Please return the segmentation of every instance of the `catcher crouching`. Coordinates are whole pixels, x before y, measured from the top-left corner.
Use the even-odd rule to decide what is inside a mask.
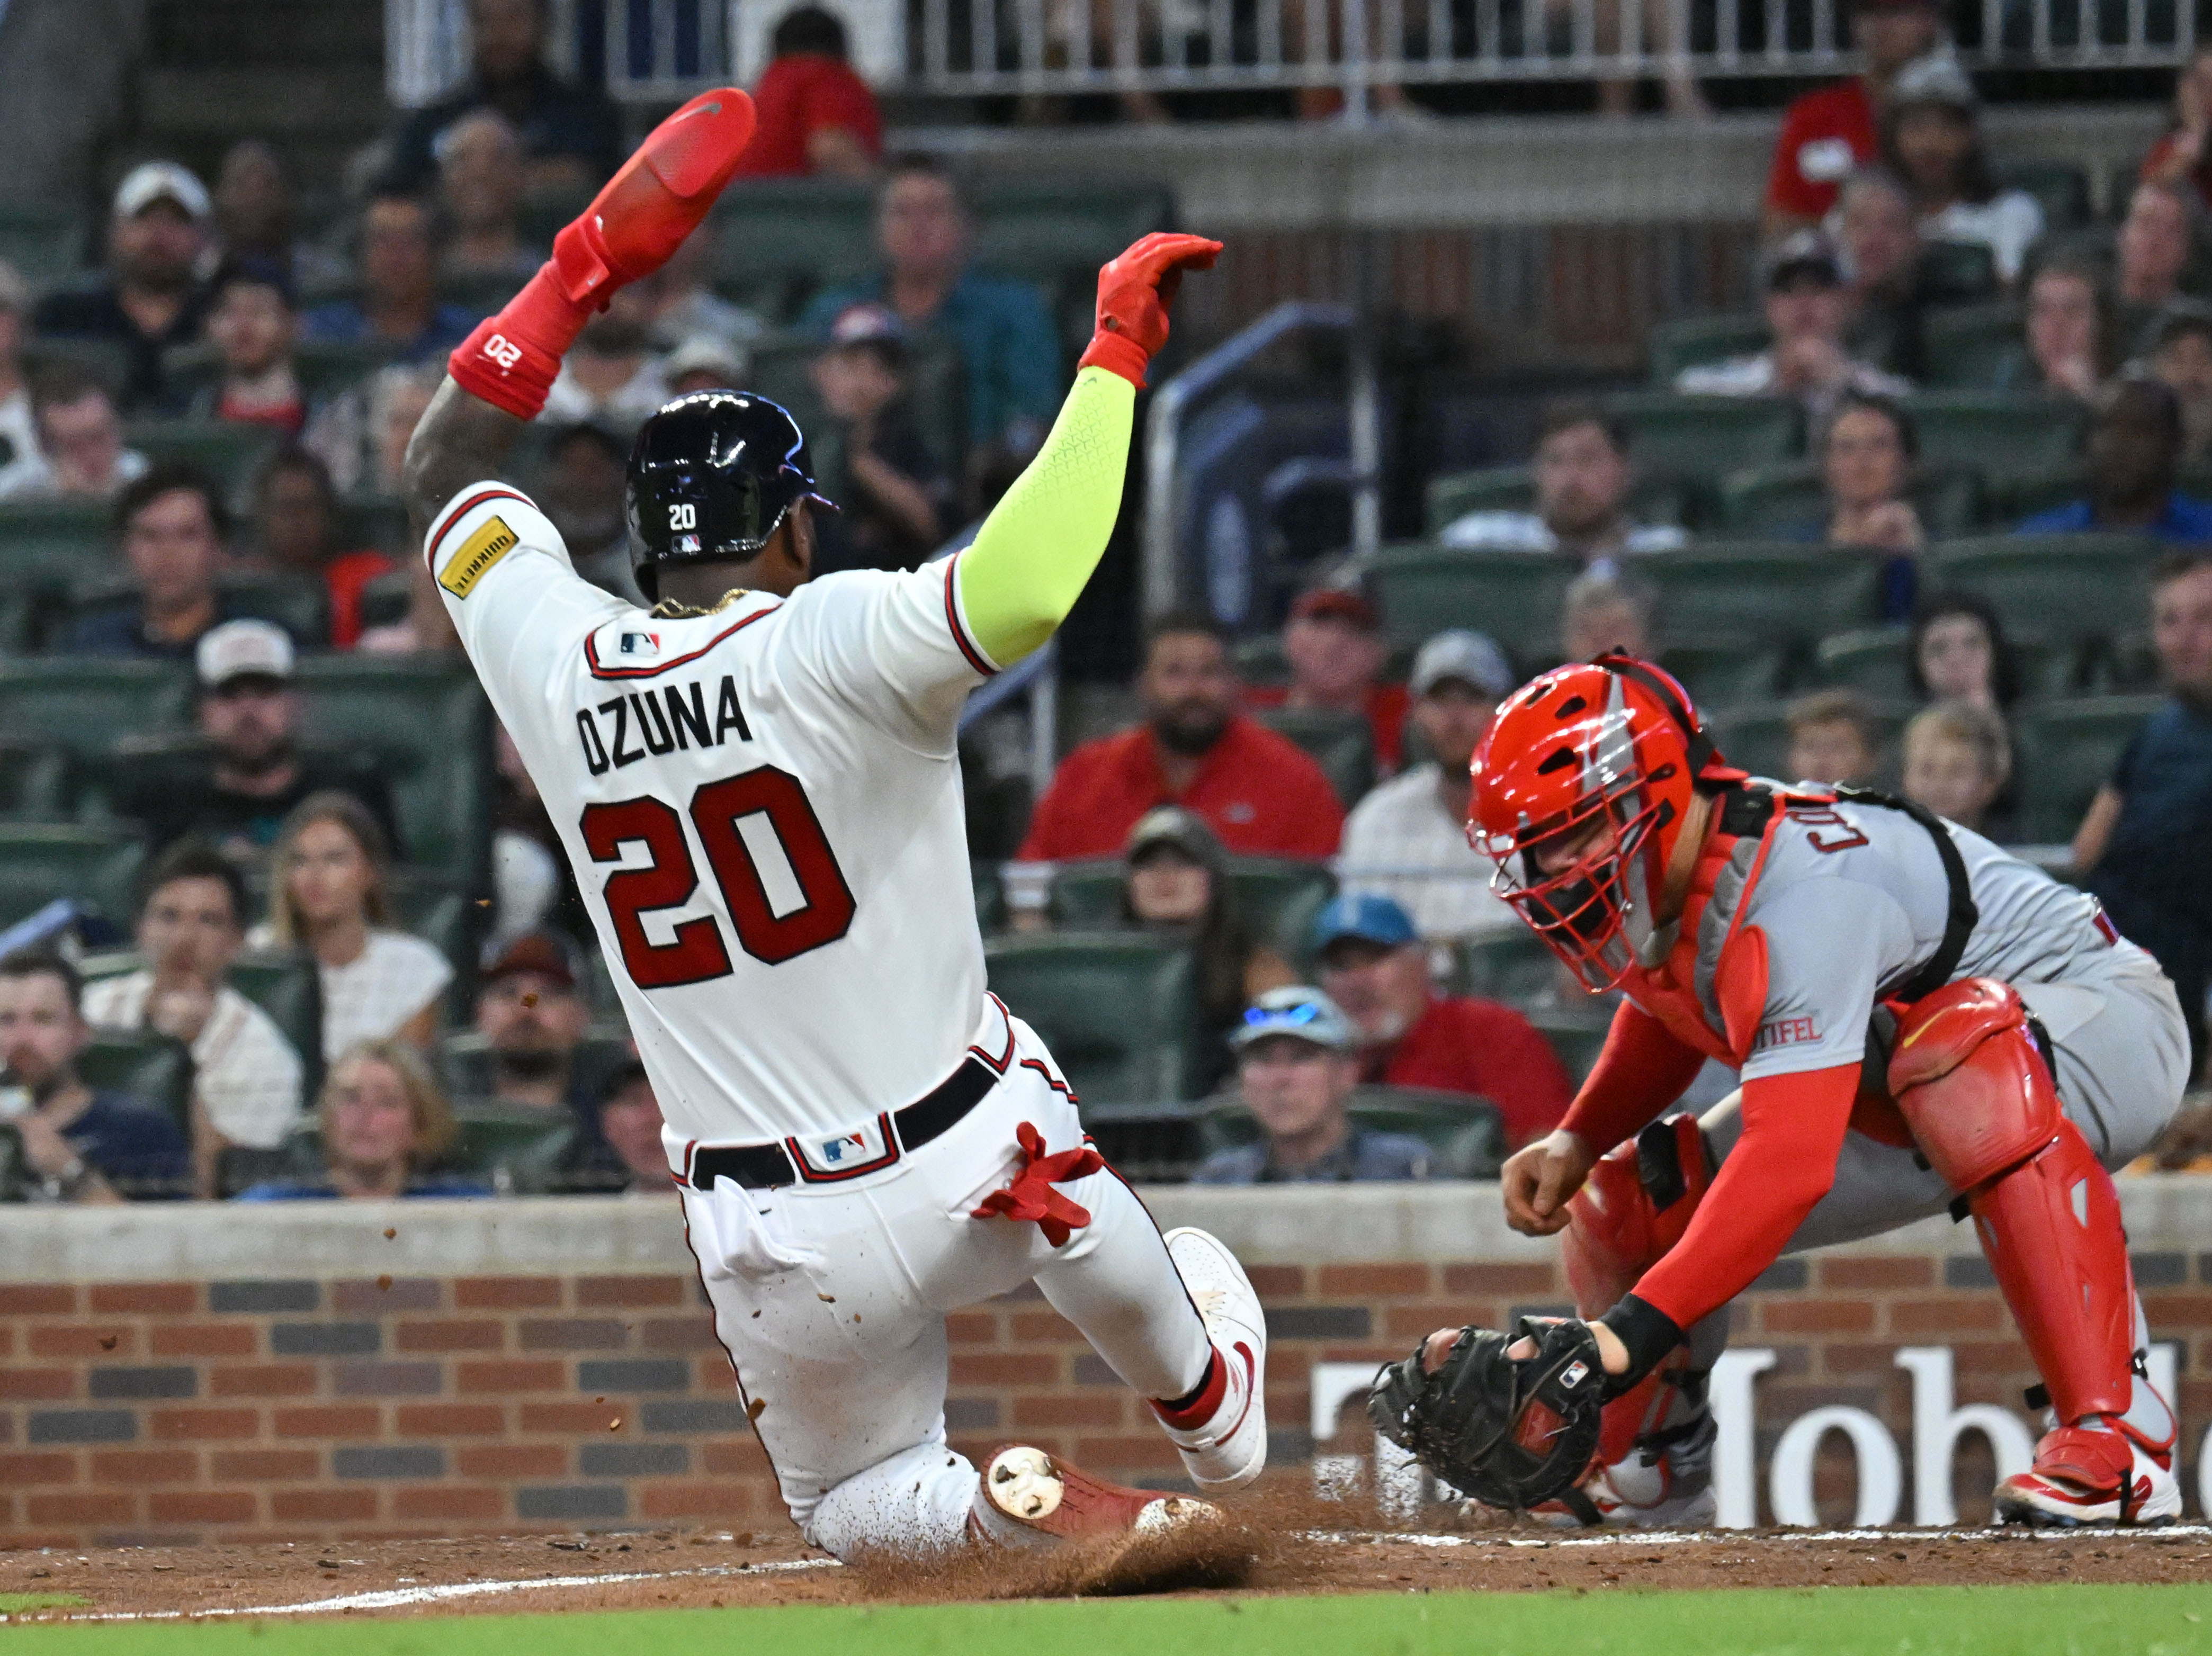
[[[1516,1331],[1442,1330],[1378,1376],[1370,1402],[1377,1426],[1453,1486],[1488,1504],[1638,1524],[1695,1526],[1713,1520],[1707,1375],[1726,1344],[1729,1303],[1780,1255],[1880,1234],[1948,1209],[1973,1227],[2043,1382],[2027,1398],[2048,1415],[2032,1465],[1996,1486],[1999,1520],[2038,1525],[2165,1523],[2179,1513],[2173,1416],[2146,1380],[2148,1330],[2131,1278],[2112,1169],[2148,1149],[2178,1107],[2188,1073],[2188,1040],[2173,988],[2148,955],[2120,937],[2095,901],[1911,803],[1856,789],[1783,786],[1727,765],[1679,684],[1650,664],[1613,654],[1542,675],[1507,700],[1474,759],[1470,841],[1496,864],[1495,887],[1590,992],[1623,994],[1602,1052],[1559,1131],[1513,1156],[1501,1174],[1507,1222],[1526,1234],[1559,1234],[1580,1320],[1522,1319]],[[1668,1112],[1709,1058],[1739,1071],[1741,1089],[1700,1118]]]

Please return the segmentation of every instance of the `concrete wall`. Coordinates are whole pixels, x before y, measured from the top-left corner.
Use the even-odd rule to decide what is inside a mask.
[[[166,1207],[0,1212],[0,1546],[98,1542],[781,1523],[764,1457],[748,1430],[705,1313],[672,1201],[576,1198],[537,1201]],[[1146,1191],[1160,1222],[1206,1224],[1239,1249],[1270,1307],[1273,1477],[1371,1490],[1373,1441],[1354,1400],[1316,1423],[1309,1393],[1316,1377],[1339,1391],[1441,1322],[1497,1320],[1566,1300],[1552,1247],[1505,1232],[1489,1186]],[[1735,1484],[1770,1517],[1768,1463],[1784,1429],[1816,1407],[1854,1407],[1910,1463],[1915,1398],[1899,1350],[1948,1350],[1959,1404],[1993,1404],[2017,1416],[2031,1372],[1968,1231],[1938,1221],[1846,1250],[1776,1265],[1738,1307],[1736,1331],[1749,1390],[1732,1423],[1746,1451]],[[1073,1330],[1032,1293],[982,1305],[951,1318],[951,1437],[973,1456],[1019,1436],[1126,1481],[1172,1483],[1178,1467],[1162,1435]],[[2212,1410],[2212,1180],[2129,1180],[2126,1215],[2154,1335],[2174,1351],[2190,1462]],[[1829,1520],[1852,1515],[1852,1465],[1834,1435],[1812,1463],[1811,1489]],[[1974,1435],[1958,1447],[1958,1507],[1985,1514],[1990,1459]]]
[[[124,113],[133,64],[142,45],[145,0],[9,0],[0,16],[0,200],[82,199],[92,189],[100,143]]]

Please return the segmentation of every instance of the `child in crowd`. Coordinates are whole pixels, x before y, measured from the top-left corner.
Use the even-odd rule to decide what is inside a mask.
[[[2011,773],[2010,743],[2002,720],[1992,709],[1964,702],[1942,702],[1922,710],[1906,725],[1903,737],[1903,792],[1905,797],[1958,825],[2002,840],[2010,837],[2010,823],[1996,822],[1992,811]]]
[[[1862,785],[1870,782],[1879,767],[1881,743],[1877,717],[1864,695],[1852,689],[1832,689],[1813,693],[1791,703],[1784,713],[1789,742],[1784,779],[1825,784]]]
[[[828,524],[825,568],[902,569],[916,567],[943,539],[953,493],[950,481],[907,415],[901,400],[906,389],[904,331],[896,316],[881,305],[854,305],[838,314],[831,326],[828,346],[811,363],[811,378],[829,416],[821,458],[838,460],[842,479],[834,479],[828,464],[818,469],[842,512]]]

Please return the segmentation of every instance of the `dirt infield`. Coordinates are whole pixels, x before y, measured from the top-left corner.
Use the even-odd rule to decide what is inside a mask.
[[[2142,1532],[1765,1532],[1689,1535],[1549,1532],[1526,1526],[1401,1532],[1345,1527],[1365,1515],[1357,1507],[1278,1502],[1239,1513],[1240,1522],[1176,1546],[1112,1550],[1073,1556],[973,1558],[936,1568],[838,1566],[784,1534],[672,1533],[0,1553],[0,1595],[69,1596],[86,1601],[82,1608],[33,1611],[17,1619],[506,1612],[805,1604],[929,1603],[1155,1591],[1256,1593],[1657,1589],[2084,1582],[2130,1584],[2203,1581],[2212,1563],[2212,1527],[2193,1526]]]

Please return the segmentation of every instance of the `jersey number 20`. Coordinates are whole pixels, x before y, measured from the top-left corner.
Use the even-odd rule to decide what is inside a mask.
[[[763,767],[701,786],[692,797],[689,813],[744,952],[767,965],[779,964],[844,937],[855,913],[855,901],[799,780],[779,767]],[[580,832],[595,862],[617,861],[624,841],[643,842],[651,864],[610,874],[604,892],[628,972],[641,990],[692,984],[730,974],[731,961],[717,921],[709,915],[679,923],[668,943],[653,943],[646,936],[641,914],[687,905],[698,887],[698,874],[676,809],[655,797],[646,797],[587,806],[582,816]],[[756,815],[763,818],[781,846],[804,901],[781,916],[775,913],[765,883],[738,823]]]

